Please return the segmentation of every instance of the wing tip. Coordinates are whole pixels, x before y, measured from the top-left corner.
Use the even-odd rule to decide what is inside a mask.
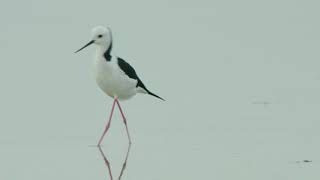
[[[163,101],[167,101],[166,100],[159,96],[149,91],[148,90],[148,94],[153,96]]]

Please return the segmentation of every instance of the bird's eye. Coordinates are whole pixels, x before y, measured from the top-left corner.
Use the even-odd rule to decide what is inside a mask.
[[[102,38],[104,36],[100,34],[99,36],[98,34],[98,38]]]

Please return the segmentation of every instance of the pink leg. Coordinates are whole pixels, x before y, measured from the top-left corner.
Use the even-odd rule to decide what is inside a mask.
[[[115,98],[113,103],[111,111],[108,122],[104,131],[98,143],[98,146],[100,146],[103,139],[105,135],[110,127],[112,117],[114,110],[115,105],[117,101],[117,98]]]
[[[118,106],[123,119],[123,121],[125,125],[128,138],[129,142],[130,145],[131,143],[131,139],[128,128],[126,119],[123,112],[119,102],[118,99],[115,99],[116,102]]]

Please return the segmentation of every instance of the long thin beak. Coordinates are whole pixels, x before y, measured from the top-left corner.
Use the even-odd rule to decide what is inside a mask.
[[[78,50],[74,53],[76,53],[80,51],[90,45],[94,43],[94,40],[91,40],[91,41]]]

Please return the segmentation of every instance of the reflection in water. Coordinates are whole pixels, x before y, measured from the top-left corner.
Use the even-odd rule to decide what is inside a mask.
[[[98,148],[101,154],[106,166],[107,166],[109,177],[110,175],[110,180],[113,180],[113,177],[110,163],[109,162],[106,155],[105,154],[102,149],[101,146],[98,146]],[[122,166],[122,168],[120,172],[120,174],[118,178],[118,180],[121,180],[121,178],[123,174],[126,167],[129,155],[130,150],[131,148],[131,144],[129,144],[126,155],[124,162]]]

